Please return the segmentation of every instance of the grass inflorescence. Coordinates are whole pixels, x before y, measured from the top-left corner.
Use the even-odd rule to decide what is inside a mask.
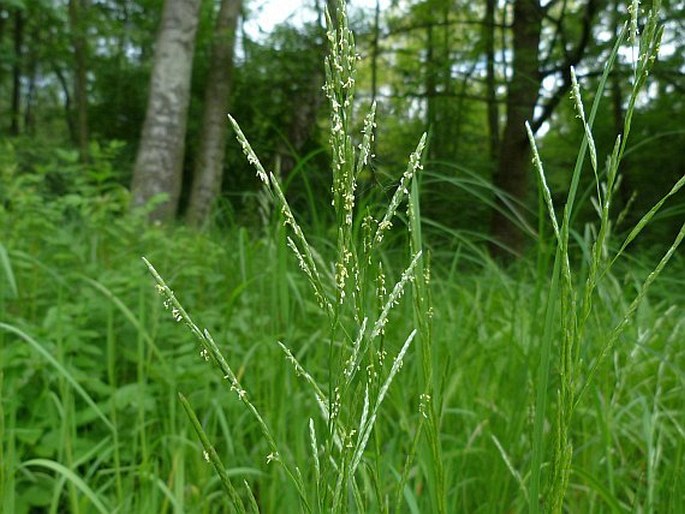
[[[325,63],[326,83],[324,90],[330,106],[330,140],[332,160],[332,203],[338,228],[333,263],[328,263],[319,251],[314,249],[296,219],[276,176],[266,172],[237,122],[231,118],[239,143],[256,172],[288,232],[286,241],[307,281],[327,326],[320,332],[327,364],[322,374],[319,370],[310,372],[300,363],[289,346],[278,342],[295,374],[310,391],[318,408],[308,416],[313,459],[316,463],[314,476],[304,476],[301,468],[307,463],[287,462],[288,451],[275,441],[271,430],[237,379],[209,332],[198,328],[151,264],[146,261],[176,319],[184,321],[200,342],[201,350],[215,365],[257,421],[270,450],[268,459],[281,465],[298,493],[301,510],[307,512],[347,512],[352,504],[360,513],[372,510],[387,512],[392,508],[384,489],[395,481],[390,471],[368,463],[362,467],[368,447],[383,445],[381,434],[376,428],[383,403],[417,334],[417,327],[410,331],[398,348],[386,334],[393,313],[413,282],[417,324],[424,324],[427,315],[422,273],[428,269],[423,259],[420,235],[412,239],[408,249],[410,262],[390,290],[386,291],[382,249],[385,234],[392,228],[402,204],[408,205],[409,228],[418,231],[418,196],[410,197],[410,190],[421,163],[427,136],[421,138],[389,203],[377,219],[372,208],[361,209],[357,205],[357,180],[370,164],[375,124],[375,103],[365,117],[358,147],[353,144],[353,106],[357,58],[353,36],[348,26],[345,10],[340,6],[334,26],[331,16],[327,16],[329,53]],[[220,470],[215,454],[193,412],[188,411],[212,464]],[[225,472],[219,473],[237,511],[245,510]],[[439,462],[436,426],[434,422],[431,442],[435,461]],[[443,490],[434,491],[438,512],[445,512]],[[427,418],[431,388],[427,386],[421,415]],[[424,353],[429,354],[430,337],[424,336]],[[401,503],[402,487],[392,499]],[[431,376],[429,357],[424,374]],[[184,408],[190,409],[188,401],[183,398]]]

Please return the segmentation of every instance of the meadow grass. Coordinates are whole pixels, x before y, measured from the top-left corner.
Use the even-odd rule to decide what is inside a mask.
[[[471,239],[421,215],[420,181],[436,179],[421,172],[422,137],[387,206],[364,200],[355,182],[373,153],[374,106],[360,122],[353,120],[354,43],[343,13],[330,36],[326,94],[331,105],[334,239],[297,219],[277,178],[265,171],[235,121],[237,136],[263,182],[265,225],[257,236],[240,227],[199,234],[182,227],[155,227],[119,213],[121,198],[104,189],[77,203],[60,197],[45,200],[39,187],[19,189],[0,219],[0,500],[3,512],[195,512],[423,512],[680,512],[685,496],[685,394],[683,260],[675,253],[684,231],[659,255],[644,250],[629,255],[631,245],[663,205],[661,201],[625,234],[614,233],[611,205],[637,94],[642,89],[660,38],[655,17],[647,21],[641,39],[628,27],[623,35],[639,49],[626,128],[601,167],[591,130],[606,75],[600,82],[593,106],[586,117],[579,85],[574,83],[573,98],[585,133],[564,212],[558,213],[546,184],[543,160],[531,136],[546,222],[542,218],[536,252],[503,270]],[[581,172],[594,173],[598,223],[579,228],[575,222]],[[457,240],[454,251],[430,245],[435,236]],[[2,168],[3,185],[14,184],[12,170]]]
[[[244,231],[198,236],[181,229],[153,234],[131,231],[124,248],[121,232],[101,238],[94,262],[83,263],[75,252],[63,256],[34,239],[14,235],[7,246],[19,296],[3,298],[2,363],[3,511],[25,513],[31,506],[48,511],[98,512],[97,506],[71,478],[80,477],[108,512],[219,512],[230,502],[213,467],[204,460],[203,449],[178,398],[179,390],[187,398],[239,495],[248,505],[247,480],[262,512],[300,511],[297,491],[274,462],[265,462],[271,451],[257,423],[220,375],[212,373],[193,339],[171,318],[138,262],[142,252],[164,272],[173,288],[212,334],[272,431],[282,457],[298,464],[313,497],[317,496],[309,417],[314,419],[318,447],[324,443],[325,428],[316,399],[302,377],[297,377],[276,341],[283,341],[310,376],[327,378],[328,354],[324,345],[328,324],[284,243],[246,237]],[[548,279],[540,278],[531,262],[506,272],[489,265],[477,268],[466,258],[455,266],[436,251],[431,260],[432,354],[444,478],[445,504],[449,512],[517,512],[527,510],[534,428],[539,335]],[[588,512],[677,512],[683,496],[683,375],[682,259],[654,286],[593,380],[567,430],[575,448],[566,500],[568,510]],[[409,350],[383,404],[362,466],[377,468],[383,484],[364,483],[362,494],[396,503],[401,483],[399,512],[433,512],[430,489],[435,487],[427,441],[416,438],[418,424],[427,422],[420,409],[422,361],[417,345]],[[587,323],[584,353],[597,355],[606,342],[607,328],[619,323],[654,262],[647,254],[616,266],[597,289],[601,300]],[[413,306],[404,300],[388,328],[387,341],[397,351],[414,324]],[[542,492],[549,480],[555,404],[550,401],[542,431],[546,443],[541,472]],[[404,258],[388,250],[385,268],[389,284],[399,279]],[[76,245],[89,247],[91,238],[76,236],[74,227],[54,226]],[[560,387],[554,364],[550,364],[550,392]],[[82,278],[84,274],[107,290],[109,295]],[[36,465],[39,458],[64,467]],[[5,326],[11,326],[32,339],[34,344]],[[45,358],[38,345],[55,360]]]

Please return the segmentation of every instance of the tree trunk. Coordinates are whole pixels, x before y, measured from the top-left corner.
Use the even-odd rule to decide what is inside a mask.
[[[426,30],[426,74],[425,81],[426,109],[426,123],[427,131],[430,136],[428,150],[427,150],[429,159],[433,160],[437,158],[437,152],[438,146],[434,137],[437,123],[436,114],[436,68],[434,52],[434,35],[433,20],[431,19],[427,25]]]
[[[8,17],[9,19],[9,14],[7,10],[2,6],[0,6],[0,44],[5,41],[5,37],[7,22]],[[5,78],[4,73],[4,67],[0,66],[0,85],[1,87],[4,83]],[[0,136],[2,133],[2,128],[0,128]]]
[[[308,82],[303,83],[303,87],[293,94],[290,100],[293,107],[292,116],[285,133],[285,140],[279,142],[276,153],[276,169],[282,177],[286,177],[295,167],[298,155],[312,135],[316,127],[316,122],[323,97],[321,91],[325,78],[322,63],[326,49],[326,43],[322,43],[318,48],[320,58],[316,59],[316,65],[311,71]],[[337,31],[338,23],[337,0],[326,0],[326,6],[333,25]],[[325,37],[326,27],[320,14],[319,21],[322,33],[322,40],[326,41]]]
[[[59,65],[53,62],[52,66],[54,72],[61,87],[64,100],[64,105],[65,119],[70,138],[72,141],[76,141],[76,129],[72,113],[71,93],[64,72],[59,66]]]
[[[199,151],[195,164],[193,181],[187,215],[188,221],[195,226],[199,226],[206,222],[213,203],[220,193],[225,155],[225,144],[228,125],[226,115],[228,108],[228,99],[232,83],[234,46],[238,19],[241,7],[241,0],[222,0],[216,23],[205,96]]]
[[[6,21],[9,16],[9,14],[5,8],[1,6],[0,7],[0,42],[4,41],[5,35],[6,25]],[[1,68],[0,71],[2,71]]]
[[[188,106],[190,97],[190,83],[197,25],[201,0],[166,0],[163,9],[161,24],[156,43],[150,84],[148,104],[139,147],[133,172],[132,189],[134,208],[143,207],[154,198],[160,200],[147,215],[151,221],[169,221],[176,215],[181,188]]]
[[[309,79],[302,82],[300,87],[291,95],[290,100],[292,107],[292,114],[285,131],[285,138],[280,141],[277,147],[275,168],[279,173],[281,177],[287,177],[295,167],[300,153],[316,128],[316,121],[322,101],[321,89],[325,81],[325,77],[321,63],[324,53],[324,45],[319,48],[320,58],[316,59],[316,63],[309,73]]]
[[[16,9],[14,15],[14,59],[12,69],[13,78],[12,93],[11,120],[9,129],[10,135],[18,136],[20,132],[21,89],[21,83],[23,56],[24,18],[22,9]]]
[[[460,107],[460,100],[455,100],[456,92],[452,78],[452,61],[450,49],[450,13],[451,7],[445,2],[432,1],[426,4],[430,9],[421,15],[426,25],[426,44],[425,48],[426,62],[425,92],[426,100],[426,123],[430,136],[427,152],[429,160],[443,161],[456,154],[459,142],[457,136],[461,123],[458,114]]]
[[[616,135],[621,134],[623,137],[625,118],[624,105],[624,97],[621,84],[621,74],[619,69],[615,68],[610,77],[610,85],[612,105],[614,129]],[[633,195],[634,189],[631,183],[628,162],[625,158],[620,164],[620,174],[619,195],[624,209],[630,202]],[[612,29],[614,42],[618,38],[621,30],[621,17],[618,0],[613,2],[612,11]]]
[[[489,144],[490,156],[493,163],[497,162],[498,156],[499,142],[499,113],[496,94],[495,59],[495,49],[494,45],[495,37],[495,16],[496,0],[486,0],[486,11],[483,23],[483,36],[486,58],[486,84],[487,106],[487,114],[489,134]]]
[[[74,91],[73,98],[76,110],[76,143],[78,147],[81,161],[85,163],[88,159],[88,142],[89,138],[88,117],[87,78],[87,45],[85,31],[84,16],[87,9],[86,0],[69,0],[68,11],[74,62]]]
[[[38,57],[35,48],[31,48],[28,53],[26,60],[26,75],[28,83],[25,98],[24,123],[24,132],[28,135],[34,135],[36,127],[36,119],[34,111],[35,106],[36,92]]]
[[[338,25],[338,0],[326,0],[326,7],[328,11],[332,22],[337,31]],[[321,24],[326,30],[326,25],[325,20]]]
[[[507,198],[503,200],[498,195],[497,204],[491,221],[492,253],[496,256],[503,256],[510,252],[520,254],[525,245],[524,233],[514,219],[525,216],[517,207],[518,202],[525,203],[528,193],[530,164],[529,159],[529,145],[524,123],[533,119],[534,111],[541,83],[538,48],[540,40],[542,21],[542,13],[538,0],[515,0],[514,5],[512,63],[512,76],[508,86],[508,92],[506,106],[506,122],[500,146],[494,184]]]
[[[378,68],[380,56],[380,0],[376,0],[374,15],[373,36],[371,58],[371,104],[373,104],[377,101],[378,91]],[[378,131],[376,122],[372,127],[371,149],[371,154],[375,156]],[[371,167],[369,168],[372,170],[375,168]],[[371,171],[373,177],[374,171]]]

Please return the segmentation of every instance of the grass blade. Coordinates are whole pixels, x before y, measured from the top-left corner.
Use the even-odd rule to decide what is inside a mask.
[[[246,514],[245,507],[239,495],[232,484],[224,466],[216,451],[202,427],[194,411],[185,396],[179,392],[178,395],[180,401],[203,446],[203,454],[206,460],[211,463],[215,470],[235,509],[241,514]]]
[[[76,391],[93,410],[108,428],[113,433],[116,429],[107,416],[102,411],[91,397],[60,362],[55,359],[40,343],[18,328],[0,321],[0,329],[1,329],[16,335],[28,343],[31,347],[54,367],[58,372]]]
[[[52,460],[42,459],[33,459],[23,462],[19,467],[39,467],[48,469],[54,471],[76,486],[100,513],[105,514],[111,513],[112,509],[108,508],[97,495],[85,482],[85,481],[68,468],[61,464]]]
[[[0,264],[5,273],[9,287],[12,296],[16,298],[18,295],[18,291],[15,277],[12,268],[8,253],[4,245],[0,242]]]

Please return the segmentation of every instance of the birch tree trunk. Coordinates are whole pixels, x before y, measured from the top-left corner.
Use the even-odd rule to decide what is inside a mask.
[[[134,208],[145,206],[151,200],[161,194],[167,196],[149,212],[150,221],[169,221],[176,215],[181,188],[187,115],[190,93],[190,83],[199,11],[201,0],[165,0],[160,29],[156,40],[148,103],[141,139],[133,171],[132,190]]]
[[[213,203],[220,193],[225,155],[225,144],[228,127],[227,118],[228,102],[233,76],[232,70],[237,22],[241,8],[241,0],[222,0],[216,22],[206,89],[199,150],[195,164],[191,192],[187,214],[188,222],[198,227],[207,221]]]

